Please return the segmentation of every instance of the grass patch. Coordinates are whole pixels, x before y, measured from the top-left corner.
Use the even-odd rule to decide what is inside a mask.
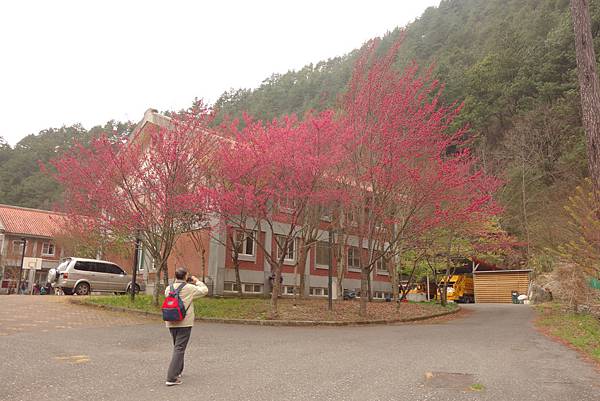
[[[539,316],[536,322],[537,326],[545,330],[550,334],[563,340],[569,343],[596,361],[600,363],[600,320],[590,314],[583,313],[577,314],[564,310],[560,304],[554,303],[543,304],[536,307]]]
[[[195,312],[197,316],[216,318],[245,319],[258,319],[265,318],[268,310],[268,300],[262,299],[215,298],[201,298],[194,301]],[[132,303],[129,296],[95,296],[87,298],[84,302],[95,304],[105,305],[152,312],[160,312],[160,306],[153,305],[151,295],[137,295],[134,302]],[[164,296],[159,299],[159,305],[163,304]]]
[[[446,308],[434,303],[402,303],[398,309],[396,303],[380,302],[371,302],[368,306],[368,317],[364,319],[359,319],[359,301],[334,301],[334,307],[332,312],[327,310],[327,301],[323,299],[311,299],[295,300],[287,298],[279,299],[279,319],[284,320],[344,321],[365,320],[389,320],[419,318],[426,317],[455,309],[459,306],[450,303]],[[270,307],[270,299],[260,298],[201,298],[194,301],[196,316],[208,318],[241,319],[257,319],[262,320],[268,318]],[[160,312],[160,306],[153,306],[151,295],[138,295],[132,304],[129,296],[94,296],[82,299],[82,302],[151,312]],[[159,304],[165,299],[161,297]]]
[[[481,391],[485,390],[485,386],[482,384],[478,383],[474,383],[468,388],[473,391]]]

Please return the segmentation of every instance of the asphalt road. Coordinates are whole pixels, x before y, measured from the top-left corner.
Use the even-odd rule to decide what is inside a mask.
[[[32,330],[0,336],[0,400],[11,400],[266,400],[544,400],[600,400],[600,374],[575,352],[540,335],[532,327],[533,310],[523,305],[470,305],[468,316],[443,323],[383,326],[332,328],[261,327],[200,323],[194,328],[186,356],[183,385],[167,388],[164,383],[171,350],[169,334],[161,322],[153,321],[66,328],[46,331]],[[483,391],[467,390],[473,383]],[[105,312],[86,309],[86,314]],[[4,301],[0,296],[0,309]]]

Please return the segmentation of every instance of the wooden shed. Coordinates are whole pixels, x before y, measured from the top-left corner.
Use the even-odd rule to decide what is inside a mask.
[[[527,294],[529,286],[529,278],[531,270],[498,270],[480,271],[476,270],[474,273],[474,281],[475,303],[512,303],[512,291],[516,291],[520,294]]]

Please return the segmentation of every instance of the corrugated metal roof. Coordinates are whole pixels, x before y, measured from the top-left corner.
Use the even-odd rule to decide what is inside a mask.
[[[61,222],[64,218],[64,214],[36,209],[32,209],[0,204],[0,227],[4,232],[14,234],[35,236],[44,237],[54,237],[60,229]]]

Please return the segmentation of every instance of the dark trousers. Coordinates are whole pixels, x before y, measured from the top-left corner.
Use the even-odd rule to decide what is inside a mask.
[[[178,327],[169,329],[172,337],[174,347],[171,361],[168,369],[167,380],[172,382],[176,380],[178,375],[182,373],[184,366],[184,355],[191,333],[192,327]]]

